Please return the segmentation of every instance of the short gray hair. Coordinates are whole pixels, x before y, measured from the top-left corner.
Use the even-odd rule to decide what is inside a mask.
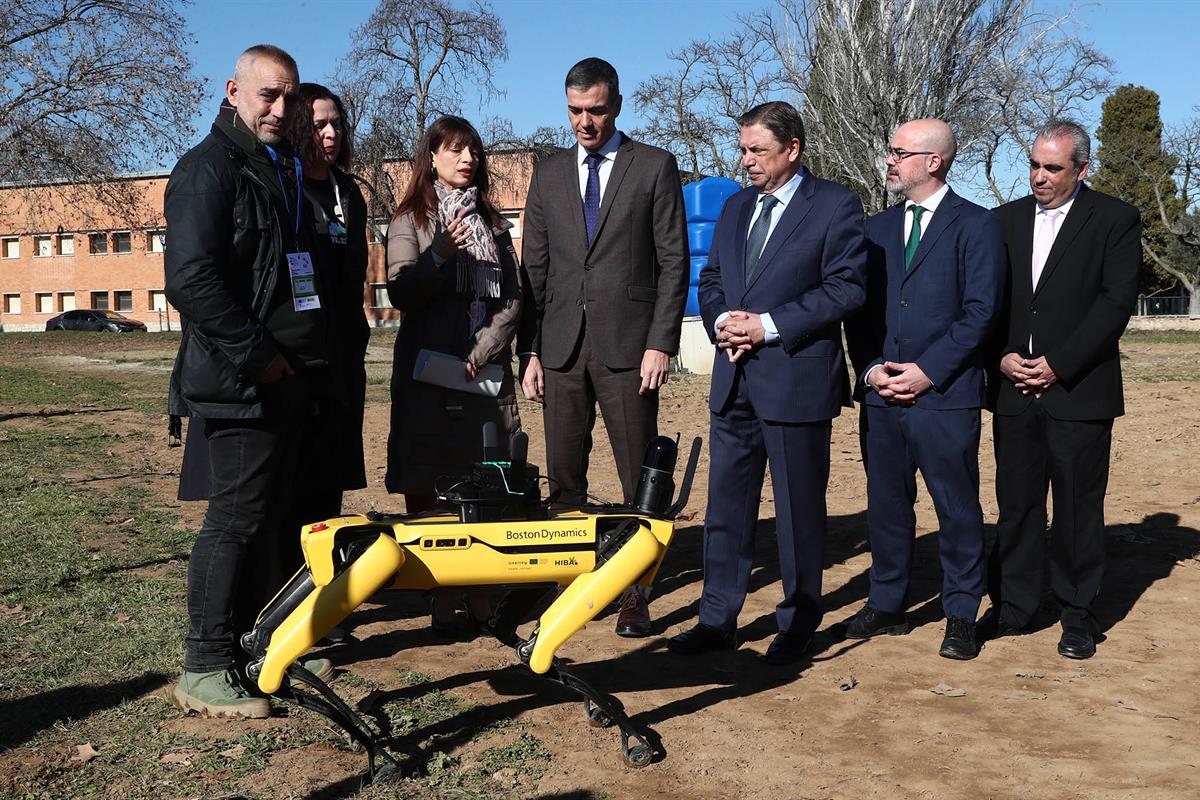
[[[1072,157],[1076,168],[1090,160],[1090,137],[1086,130],[1078,123],[1072,120],[1063,118],[1050,120],[1038,130],[1036,138],[1041,139],[1050,139],[1068,136],[1072,138],[1073,144]]]

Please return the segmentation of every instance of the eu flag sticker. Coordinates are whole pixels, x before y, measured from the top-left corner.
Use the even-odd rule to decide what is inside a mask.
[[[531,558],[528,562],[532,565],[537,565],[539,562],[537,558]]]

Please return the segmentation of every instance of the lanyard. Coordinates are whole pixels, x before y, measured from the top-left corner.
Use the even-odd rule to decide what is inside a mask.
[[[333,189],[335,199],[334,212],[336,218],[343,226],[347,226],[346,217],[343,209],[339,186],[337,181],[334,176],[331,169],[329,179]]]
[[[293,156],[296,176],[296,197],[297,201],[294,225],[294,242],[298,237],[301,220],[301,198],[303,197],[302,166],[299,156]],[[275,167],[286,209],[290,211],[290,207],[283,180],[283,174],[277,153],[272,147],[264,143],[264,147],[267,151]]]

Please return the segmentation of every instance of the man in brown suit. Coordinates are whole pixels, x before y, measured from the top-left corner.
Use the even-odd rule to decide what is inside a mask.
[[[565,82],[569,121],[579,144],[538,163],[533,175],[525,209],[523,259],[532,296],[518,341],[525,397],[544,404],[548,475],[564,504],[581,505],[587,497],[587,470],[597,403],[605,420],[626,502],[632,502],[647,444],[657,433],[658,389],[667,381],[670,357],[677,351],[687,284],[689,258],[684,207],[676,159],[666,151],[630,140],[615,127],[622,100],[615,68],[599,58],[587,58],[570,69]],[[645,594],[629,589],[622,598],[616,631],[623,636],[648,636],[650,623]]]

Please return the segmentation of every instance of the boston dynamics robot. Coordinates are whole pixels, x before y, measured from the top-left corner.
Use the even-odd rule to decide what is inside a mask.
[[[632,584],[651,585],[672,539],[675,518],[685,505],[698,462],[701,440],[694,439],[678,498],[672,503],[677,443],[659,436],[648,447],[634,504],[551,510],[554,494],[542,501],[538,468],[526,462],[528,439],[523,432],[513,436],[510,460],[501,460],[494,427],[484,427],[484,459],[460,475],[441,478],[439,496],[457,509],[457,514],[343,516],[303,527],[301,541],[306,564],[270,602],[240,642],[251,658],[246,673],[265,692],[322,714],[340,726],[367,750],[371,777],[376,777],[376,756],[385,762],[378,777],[397,773],[402,767],[378,743],[367,724],[323,682],[297,663],[297,659],[356,608],[382,588],[426,590],[442,587],[492,587],[508,590],[486,628],[533,671],[582,695],[589,724],[595,727],[618,726],[624,763],[641,768],[653,761],[657,751],[623,711],[619,702],[563,669],[554,657],[557,650]],[[519,638],[517,627],[541,600],[561,587],[561,591],[540,616],[528,639]]]

